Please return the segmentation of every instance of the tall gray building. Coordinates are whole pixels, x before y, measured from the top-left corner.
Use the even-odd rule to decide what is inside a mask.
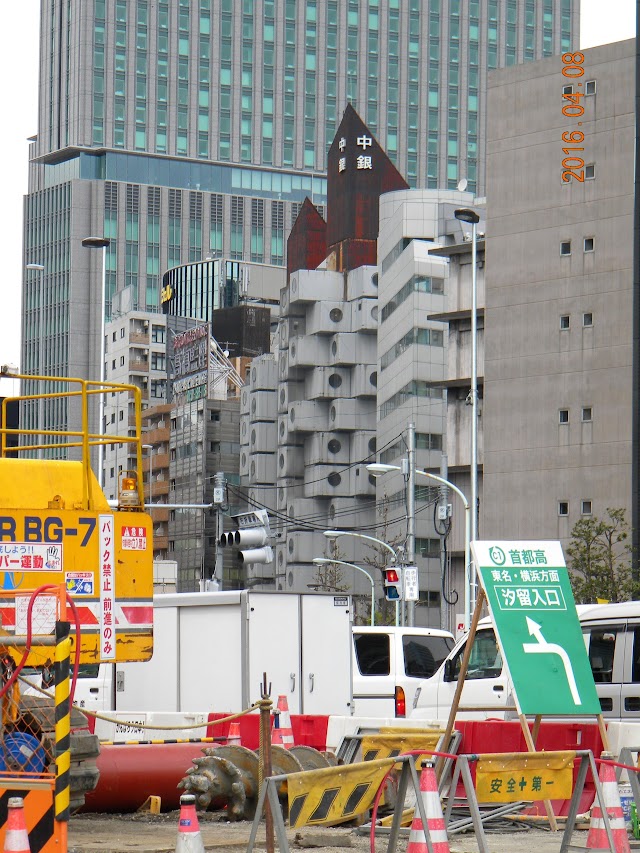
[[[481,532],[486,537],[513,539],[559,539],[567,542],[576,521],[591,517],[606,518],[607,508],[625,508],[630,521],[632,442],[632,304],[634,106],[628,95],[628,82],[634,75],[635,43],[626,41],[585,50],[576,64],[550,59],[525,68],[502,71],[490,80],[488,149],[487,242],[483,427],[484,433],[484,497],[481,507]],[[526,123],[513,113],[512,103],[528,104]]]
[[[351,101],[411,186],[452,189],[465,177],[470,191],[483,195],[486,70],[561,52],[575,44],[580,0],[407,0],[157,0],[52,0],[41,5],[41,72],[38,133],[30,149],[30,184],[25,206],[25,263],[40,263],[45,270],[25,272],[22,371],[99,378],[104,252],[105,314],[109,320],[114,293],[131,287],[133,310],[153,311],[159,308],[162,271],[210,255],[283,265],[286,238],[305,195],[321,206],[325,202],[325,154],[346,104]],[[50,400],[42,413],[49,426],[69,422],[62,401]],[[105,250],[82,248],[81,240],[90,235],[106,236],[111,242]],[[25,427],[36,425],[40,413],[25,409]]]

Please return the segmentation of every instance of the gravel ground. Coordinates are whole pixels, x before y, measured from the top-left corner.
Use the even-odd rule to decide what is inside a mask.
[[[99,815],[83,814],[72,817],[69,827],[68,853],[174,853],[177,837],[178,811],[159,815]],[[326,853],[348,850],[358,853],[366,853],[370,850],[368,834],[364,835],[351,828],[315,828],[306,827],[300,830],[286,830],[291,850],[316,849]],[[486,833],[489,853],[559,853],[563,833],[553,833],[537,828],[521,827],[519,831],[507,830]],[[199,814],[200,829],[205,849],[219,853],[237,853],[241,850],[246,850],[251,826],[249,823],[228,823],[218,814]],[[473,832],[450,837],[450,853],[478,853],[478,846]],[[377,835],[376,852],[381,853],[387,849],[387,835]],[[577,830],[572,843],[584,847],[586,843],[586,832]],[[408,840],[405,836],[400,838],[397,849],[402,853],[406,850]],[[257,848],[264,850],[264,823],[259,834]]]

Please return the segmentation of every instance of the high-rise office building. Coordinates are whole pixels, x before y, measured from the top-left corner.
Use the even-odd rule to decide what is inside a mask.
[[[326,192],[326,152],[347,103],[352,103],[411,186],[452,189],[465,177],[469,191],[484,195],[484,136],[487,70],[572,49],[576,41],[579,0],[291,0],[52,0],[42,4],[39,127],[30,151],[30,185],[25,207],[25,262],[42,264],[44,270],[25,272],[22,369],[26,372],[99,378],[104,351],[100,343],[103,310],[109,320],[114,293],[130,287],[132,310],[158,310],[163,270],[210,256],[283,265],[287,235],[306,195],[322,210]],[[50,427],[70,420],[62,401],[47,400],[43,411],[25,408],[25,427],[33,426],[41,415]],[[106,236],[109,246],[97,251],[82,246],[83,237]]]

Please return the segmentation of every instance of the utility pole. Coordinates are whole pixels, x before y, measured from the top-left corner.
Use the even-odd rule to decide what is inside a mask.
[[[407,443],[408,476],[407,483],[408,494],[407,499],[407,511],[408,521],[407,525],[406,558],[409,566],[415,565],[415,424],[411,421],[408,426]],[[415,623],[415,601],[411,600],[407,602],[407,624],[412,627]]]
[[[447,571],[446,526],[448,523],[448,496],[449,492],[448,487],[443,483],[440,487],[440,501],[438,513],[438,521],[444,523],[445,527],[445,533],[440,533],[440,557],[441,579],[441,611],[440,626],[442,629],[449,630],[452,623],[452,617],[449,592],[446,581]],[[447,454],[443,452],[441,456],[440,471],[440,477],[444,480],[448,480],[448,459]]]
[[[222,588],[223,568],[223,549],[220,544],[220,540],[223,532],[223,507],[226,503],[226,480],[224,472],[216,472],[213,479],[214,487],[213,502],[215,509],[215,549],[214,570],[212,579],[217,586],[217,590]]]

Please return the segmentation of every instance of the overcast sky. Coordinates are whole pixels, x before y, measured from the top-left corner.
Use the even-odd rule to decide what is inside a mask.
[[[0,185],[2,189],[2,202],[0,206],[0,249],[3,296],[0,313],[0,364],[9,363],[19,364],[20,340],[20,306],[23,197],[27,189],[27,138],[37,133],[37,104],[39,0],[22,0],[18,3],[5,1],[2,5],[2,40],[0,44],[0,79],[2,83],[3,122],[0,137]],[[632,37],[635,31],[635,0],[582,0],[581,47],[588,47]],[[12,392],[0,386],[0,392]]]

